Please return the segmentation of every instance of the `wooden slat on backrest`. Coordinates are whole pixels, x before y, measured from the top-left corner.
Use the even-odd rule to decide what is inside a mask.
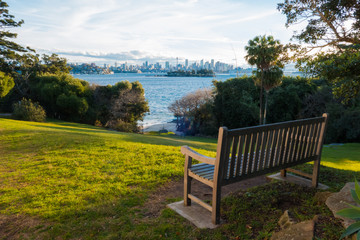
[[[235,168],[237,159],[237,151],[239,139],[239,137],[235,136],[234,136],[232,141],[231,152],[230,162],[229,171],[229,178],[235,177],[234,176],[235,172]]]
[[[264,132],[260,132],[257,134],[257,138],[255,148],[255,152],[253,168],[253,172],[255,172],[259,170],[259,162],[261,157],[260,154],[260,148],[262,143],[263,133]]]
[[[251,134],[246,134],[245,137],[246,138],[245,145],[243,153],[243,161],[241,175],[247,174],[248,165],[249,157],[249,151],[251,140]]]
[[[288,130],[286,138],[284,154],[283,159],[283,164],[285,164],[289,163],[289,155],[292,139],[292,138],[294,127],[289,127]]]
[[[237,152],[237,159],[235,172],[235,176],[237,176],[241,175],[241,165],[243,158],[243,152],[245,137],[241,135],[240,137],[239,135],[239,140]]]
[[[255,131],[251,136],[251,147],[248,154],[249,154],[248,166],[247,171],[248,174],[252,172],[252,170],[254,162],[254,152],[257,138],[257,134]]]
[[[307,138],[307,146],[305,151],[304,158],[307,158],[311,156],[310,154],[310,150],[312,145],[312,137],[314,133],[315,124],[311,124],[310,127],[309,134]]]
[[[268,131],[265,131],[262,135],[261,147],[260,150],[259,155],[260,153],[259,161],[259,165],[258,169],[259,171],[263,169],[264,169],[265,157],[265,155],[267,147],[268,135]]]
[[[273,168],[280,169],[287,166],[313,159],[318,155],[320,141],[322,141],[320,136],[323,131],[325,118],[323,117],[309,119],[292,121],[282,123],[265,125],[247,128],[228,130],[226,133],[226,146],[221,147],[222,151],[221,156],[227,160],[222,161],[223,167],[222,178],[226,181],[233,181],[230,179],[243,178],[248,175],[253,175],[259,172],[266,172]]]

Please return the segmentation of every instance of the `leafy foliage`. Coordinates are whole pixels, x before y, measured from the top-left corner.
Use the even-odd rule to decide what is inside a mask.
[[[24,22],[23,20],[17,21],[14,19],[15,17],[9,13],[8,7],[9,7],[7,3],[2,0],[0,0],[0,71],[7,72],[5,73],[10,73],[12,68],[16,62],[16,59],[20,56],[19,53],[28,51],[27,49],[12,41],[13,38],[14,40],[17,36],[17,34],[11,32],[6,29],[20,27]]]
[[[360,40],[359,36],[360,32],[360,5],[359,1],[355,0],[337,1],[339,0],[323,0],[319,1],[313,0],[285,0],[284,3],[278,4],[278,8],[287,18],[286,25],[287,27],[301,22],[306,22],[307,24],[305,28],[299,33],[294,34],[293,38],[302,42],[315,45],[314,46],[321,48],[327,46],[338,48],[342,44],[360,44]]]
[[[136,126],[136,122],[143,119],[145,113],[149,111],[149,107],[144,95],[144,90],[139,82],[122,81],[117,83],[113,86],[94,86],[92,92],[93,96],[92,103],[96,117],[103,125],[116,129],[128,129],[134,132],[138,131]]]
[[[83,119],[88,109],[88,103],[87,96],[90,90],[89,85],[86,81],[73,78],[71,75],[63,74],[62,75],[46,74],[47,75],[40,76],[31,81],[31,96],[42,104],[45,108],[48,114],[47,116],[60,118],[66,120],[75,120],[79,121]]]
[[[0,98],[3,97],[14,87],[13,80],[8,74],[14,73],[12,72],[16,64],[16,59],[20,57],[20,53],[27,52],[25,51],[29,50],[12,41],[12,39],[16,38],[18,34],[10,32],[10,31],[6,29],[12,28],[19,27],[23,24],[23,20],[18,21],[14,20],[15,17],[9,13],[8,7],[9,7],[7,3],[1,0],[0,1]],[[6,75],[3,74],[6,73]]]
[[[46,114],[44,109],[37,103],[33,103],[29,98],[29,100],[24,98],[19,102],[14,104],[14,108],[13,117],[16,119],[29,121],[44,122],[46,118]]]
[[[357,46],[347,47],[341,51],[334,53],[324,53],[318,54],[314,59],[309,59],[305,62],[305,66],[303,66],[302,70],[307,72],[314,76],[321,76],[325,78],[328,82],[332,84],[333,88],[334,95],[338,98],[342,100],[345,104],[359,96],[360,90],[360,55],[359,48],[360,50],[360,45]]]
[[[257,104],[259,100],[257,92],[258,90],[254,83],[254,79],[255,78],[251,77],[244,76],[240,78],[227,79],[229,80],[223,82],[217,81],[214,82],[214,92],[215,96],[214,101],[214,112],[216,120],[217,127],[222,126],[226,126],[231,129],[232,128],[236,128],[256,125],[258,121],[258,115],[257,113],[259,109]]]
[[[3,72],[0,71],[0,98],[1,98],[7,95],[14,86],[14,81],[12,77],[8,75]]]
[[[350,208],[346,208],[339,211],[336,214],[347,218],[354,219],[356,222],[349,226],[341,236],[340,239],[346,238],[345,237],[353,234],[357,234],[357,239],[359,239],[360,237],[360,207],[347,204],[351,207]],[[351,189],[351,194],[356,204],[360,205],[360,187],[357,181],[355,181],[355,190]]]
[[[360,2],[356,0],[348,0],[344,1],[332,0],[312,1],[302,0],[285,0],[284,3],[278,4],[278,8],[287,18],[286,26],[307,22],[306,27],[299,33],[294,33],[293,38],[297,40],[301,43],[306,43],[306,46],[297,46],[298,67],[302,70],[318,77],[323,77],[334,86],[333,93],[345,103],[355,99],[359,95],[360,89],[360,83],[359,62],[360,56],[359,52],[360,44]],[[323,50],[315,52],[315,57],[307,54],[314,49],[318,49]]]
[[[281,86],[272,90],[269,95],[270,96],[269,105],[269,109],[271,114],[268,117],[270,122],[275,122],[288,121],[296,119],[303,118],[301,114],[302,109],[305,107],[304,101],[307,97],[316,92],[316,86],[312,83],[304,78],[297,77],[297,78],[288,77],[284,77]],[[313,116],[305,116],[310,117],[320,116],[323,112],[318,113]]]
[[[168,108],[171,112],[173,112],[175,117],[177,117],[177,127],[178,131],[182,131],[186,133],[184,134],[194,135],[200,132],[203,134],[211,135],[216,134],[217,128],[213,129],[214,131],[210,130],[214,122],[212,110],[213,99],[213,95],[210,89],[200,89],[188,94],[177,100],[171,104]],[[208,129],[204,129],[204,125],[211,127]]]

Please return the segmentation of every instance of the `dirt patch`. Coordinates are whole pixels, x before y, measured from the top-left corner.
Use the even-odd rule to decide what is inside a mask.
[[[161,210],[165,208],[168,203],[173,199],[182,199],[183,197],[184,186],[183,183],[183,178],[177,180],[173,180],[159,188],[149,196],[148,201],[144,204],[145,212],[145,217],[159,217]],[[262,185],[268,182],[265,176],[257,177],[245,180],[232,184],[222,187],[222,195],[222,199],[231,193],[241,190],[245,190],[257,186]],[[211,200],[212,196],[212,190],[210,187],[195,180],[192,183],[192,194],[196,196],[205,201]]]
[[[49,225],[44,223],[40,220],[32,217],[21,215],[0,215],[0,239],[14,240],[21,239],[46,239],[47,234],[43,230],[47,228]]]

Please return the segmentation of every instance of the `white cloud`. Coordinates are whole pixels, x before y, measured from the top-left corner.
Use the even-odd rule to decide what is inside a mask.
[[[285,19],[276,9],[276,1],[258,0],[251,1],[189,0],[176,1],[158,0],[149,1],[143,0],[125,0],[121,1],[111,0],[65,0],[61,1],[39,0],[9,0],[10,9],[17,18],[25,19],[25,24],[20,28],[15,30],[19,33],[19,42],[38,49],[45,49],[52,51],[59,49],[63,52],[100,52],[104,54],[129,52],[134,49],[148,56],[162,56],[172,58],[177,57],[193,59],[221,59],[225,61],[233,61],[234,56],[231,44],[237,52],[238,60],[243,57],[243,49],[248,40],[257,35],[270,33],[284,42],[288,40],[292,32],[284,27]]]

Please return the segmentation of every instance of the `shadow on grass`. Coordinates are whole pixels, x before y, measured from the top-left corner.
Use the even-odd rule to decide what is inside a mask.
[[[175,146],[189,145],[196,148],[199,148],[211,151],[215,151],[217,139],[196,137],[180,137],[175,135],[157,136],[139,134],[133,133],[129,133],[119,132],[115,131],[83,124],[71,123],[57,122],[55,121],[50,123],[57,126],[31,124],[31,123],[27,125],[37,128],[43,128],[52,129],[56,131],[66,132],[72,134],[82,134],[88,136],[94,136],[94,134],[105,134],[116,139],[123,140],[128,142],[139,143],[143,143],[156,145]]]

